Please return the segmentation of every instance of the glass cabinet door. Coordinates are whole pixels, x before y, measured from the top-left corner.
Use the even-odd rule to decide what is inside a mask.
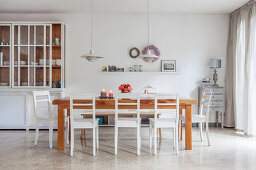
[[[51,37],[51,26],[47,24],[42,24],[38,25],[14,25],[14,37],[13,35],[14,41],[14,86],[42,87],[50,87],[50,71],[49,67],[51,60],[51,41],[50,43]]]
[[[8,24],[0,24],[0,88],[3,87],[8,87],[10,86],[11,66],[11,44],[10,46],[11,38],[11,26]]]

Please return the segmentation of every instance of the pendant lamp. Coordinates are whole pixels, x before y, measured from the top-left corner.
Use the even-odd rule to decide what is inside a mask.
[[[159,56],[152,54],[151,53],[151,52],[149,48],[150,44],[149,46],[149,39],[150,29],[149,31],[150,27],[150,4],[149,0],[148,1],[148,46],[147,53],[140,56],[145,62],[153,62],[158,59],[159,59]]]
[[[91,22],[90,25],[91,23],[91,28],[90,32],[91,30],[90,45],[91,45],[90,48],[90,52],[91,53],[87,54],[84,55],[80,57],[83,58],[84,58],[91,62],[93,62],[97,61],[97,59],[105,58],[101,56],[94,53],[93,46],[93,34],[92,30],[93,18],[93,1],[91,0],[91,19],[90,17]]]

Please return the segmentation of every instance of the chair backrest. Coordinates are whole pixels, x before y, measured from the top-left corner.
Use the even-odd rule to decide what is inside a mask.
[[[115,120],[117,121],[120,113],[120,117],[121,116],[125,114],[132,113],[136,113],[138,121],[140,118],[140,95],[136,93],[117,93],[115,97]]]
[[[88,113],[92,114],[93,121],[94,123],[96,118],[95,113],[96,108],[95,99],[95,95],[93,94],[84,94],[80,93],[82,94],[71,94],[70,97],[70,121],[73,122],[75,117],[82,117],[82,114],[88,114]]]
[[[208,121],[209,116],[209,112],[210,104],[212,96],[212,90],[210,89],[205,89],[203,90],[202,91],[200,102],[199,116],[200,115],[204,114],[203,113],[203,109],[206,108],[206,116]]]
[[[34,114],[36,118],[40,117],[40,113],[39,115],[40,110],[45,111],[47,110],[48,113],[50,118],[53,116],[51,108],[51,102],[50,95],[49,91],[33,91],[34,107]]]
[[[163,111],[166,111],[168,107],[168,111],[167,114],[170,114],[175,116],[176,122],[178,122],[179,118],[179,97],[177,95],[167,94],[155,94],[154,101],[155,99],[154,110],[154,117],[155,121],[157,120],[159,112],[160,114],[162,110]]]

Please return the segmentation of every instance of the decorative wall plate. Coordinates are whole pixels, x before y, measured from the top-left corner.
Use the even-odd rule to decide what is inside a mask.
[[[140,54],[140,50],[138,48],[134,47],[135,48],[130,49],[129,54],[131,58],[137,58]]]

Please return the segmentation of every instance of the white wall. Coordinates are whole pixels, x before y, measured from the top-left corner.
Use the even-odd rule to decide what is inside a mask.
[[[229,20],[227,15],[175,15],[151,14],[150,36],[150,40],[154,45],[158,47],[161,53],[161,60],[172,60],[177,60],[177,71],[181,73],[176,75],[148,74],[100,74],[101,66],[106,65],[114,65],[127,68],[135,64],[143,65],[145,71],[160,71],[161,65],[161,61],[153,63],[146,63],[139,59],[133,59],[128,56],[129,49],[135,46],[141,49],[146,46],[147,38],[147,28],[146,15],[138,14],[99,14],[94,17],[93,33],[94,37],[94,51],[106,58],[95,63],[87,62],[79,57],[89,51],[90,23],[89,16],[85,14],[43,14],[23,15],[0,15],[0,21],[62,21],[66,23],[66,90],[68,95],[71,92],[92,92],[99,93],[101,89],[116,90],[121,83],[130,83],[136,92],[148,84],[154,87],[160,92],[165,92],[178,93],[180,96],[193,98],[197,99],[197,88],[201,79],[207,77],[211,77],[213,71],[208,68],[208,62],[210,58],[218,58],[222,59],[222,68],[218,70],[219,76],[219,83],[223,85],[225,77],[224,73],[225,67],[226,50],[228,34],[228,24]],[[193,113],[196,114],[196,106]]]

